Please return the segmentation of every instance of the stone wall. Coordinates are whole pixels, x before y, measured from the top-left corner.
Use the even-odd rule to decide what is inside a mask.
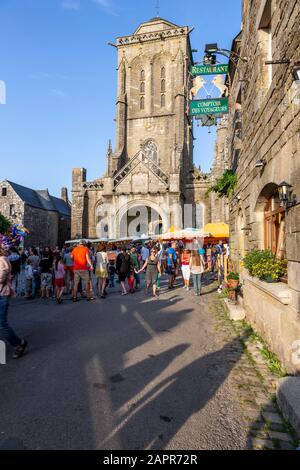
[[[54,248],[58,243],[59,215],[59,213],[52,211],[48,211],[30,206],[25,203],[24,220],[24,224],[30,231],[30,236],[25,239],[25,246],[43,246],[48,245]]]
[[[244,254],[251,249],[265,249],[264,218],[264,210],[267,200],[282,181],[288,181],[300,202],[300,142],[299,138],[300,118],[299,84],[295,83],[292,71],[293,64],[299,60],[300,40],[300,3],[296,0],[243,0],[243,28],[240,39],[239,54],[248,61],[239,61],[238,72],[231,74],[230,111],[228,129],[228,137],[230,144],[231,165],[237,171],[238,183],[235,198],[230,200],[231,255],[235,268],[239,270],[243,276],[241,261]],[[288,289],[291,300],[289,305],[284,305],[265,293],[250,281],[246,281],[244,287],[245,303],[248,317],[287,366],[291,368],[289,347],[292,339],[300,339],[299,327],[300,323],[300,203],[286,211],[285,218],[286,255],[288,262]],[[290,59],[290,64],[280,64],[266,65],[265,60]],[[236,120],[238,116],[241,121],[240,138],[236,139]],[[259,160],[263,162],[264,167],[256,165]]]
[[[4,182],[0,182],[0,213],[4,215],[12,223],[18,223],[23,224],[24,207],[24,203],[12,188],[6,181],[2,181]],[[11,217],[11,206],[14,205],[15,217]],[[7,192],[7,196],[2,196],[2,189],[5,188]]]

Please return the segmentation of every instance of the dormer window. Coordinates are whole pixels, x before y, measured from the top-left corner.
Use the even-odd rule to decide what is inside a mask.
[[[5,187],[3,187],[1,193],[1,194],[3,197],[7,196],[7,188]]]

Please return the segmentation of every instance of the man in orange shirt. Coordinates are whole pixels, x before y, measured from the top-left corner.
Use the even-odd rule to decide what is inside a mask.
[[[77,293],[79,282],[81,281],[83,282],[87,297],[87,300],[94,300],[90,292],[89,285],[89,276],[88,269],[92,267],[92,263],[89,255],[89,251],[86,245],[84,240],[81,240],[78,246],[74,248],[71,255],[73,259],[74,280],[73,299],[72,299],[75,303],[77,300]]]

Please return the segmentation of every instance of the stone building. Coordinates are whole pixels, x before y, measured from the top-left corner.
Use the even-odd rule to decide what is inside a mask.
[[[211,220],[210,200],[204,197],[210,181],[210,176],[195,168],[193,162],[193,126],[187,112],[189,86],[188,73],[193,60],[189,36],[190,31],[187,26],[181,27],[161,18],[154,18],[138,26],[133,35],[116,38],[116,45],[118,56],[118,87],[116,103],[116,142],[114,152],[110,142],[106,157],[107,161],[106,174],[94,181],[87,181],[86,168],[73,168],[72,183],[72,237],[100,238],[104,236],[115,237],[159,233],[166,230],[171,226],[202,226]]]
[[[58,246],[62,246],[65,241],[70,239],[71,223],[71,209],[66,188],[62,188],[61,193],[61,198],[54,197],[49,194],[48,190],[34,190],[20,185],[4,179],[0,184],[0,212],[13,223],[20,223],[30,230],[30,235],[25,238],[25,246],[44,246],[48,245],[52,247]]]
[[[300,59],[300,4],[298,0],[244,0],[242,11],[242,30],[232,43],[233,57],[240,57],[236,66],[231,62],[228,80],[230,91],[230,110],[227,135],[229,147],[230,167],[236,171],[238,183],[234,197],[230,201],[231,257],[235,267],[239,270],[244,280],[244,306],[248,318],[290,371],[300,370],[299,362],[295,361],[295,349],[300,337],[300,142],[300,84],[295,79],[293,71]],[[271,284],[250,277],[243,269],[241,261],[245,253],[253,249],[269,249],[279,257],[288,259],[288,274],[286,282]],[[287,208],[279,199],[279,184],[286,181],[290,186],[291,205]],[[267,65],[266,61],[275,62]]]

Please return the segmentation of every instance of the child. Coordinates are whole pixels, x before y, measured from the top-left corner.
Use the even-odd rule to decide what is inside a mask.
[[[109,276],[109,287],[114,287],[114,281],[116,270],[114,260],[111,259],[109,262],[108,270]]]
[[[55,281],[56,297],[57,303],[61,304],[62,303],[62,299],[61,299],[65,286],[65,269],[63,260],[60,256],[55,260],[54,265],[54,273]]]
[[[26,265],[25,268],[26,289],[26,293],[25,298],[27,299],[31,299],[32,297],[32,291],[34,274],[32,266],[32,263],[30,259],[27,259]]]

